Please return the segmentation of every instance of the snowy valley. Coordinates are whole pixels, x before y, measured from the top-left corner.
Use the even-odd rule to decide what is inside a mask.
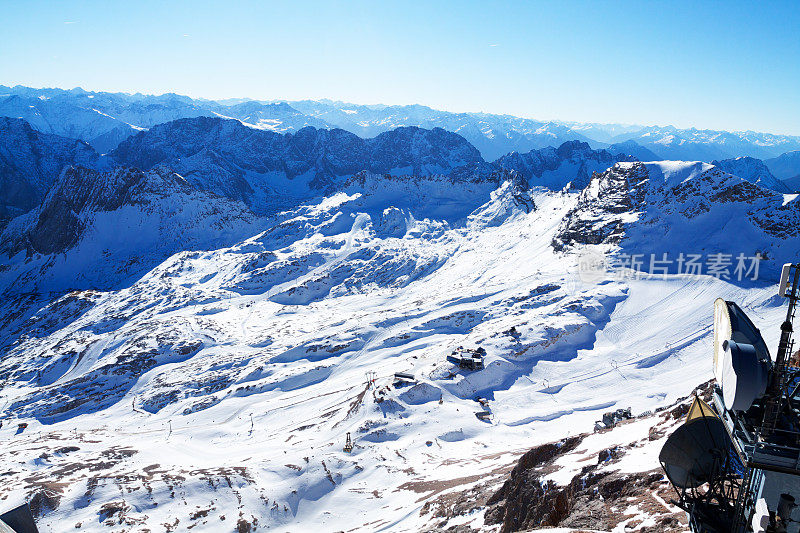
[[[800,198],[758,159],[800,148],[797,138],[780,139],[754,156],[741,150],[688,161],[650,159],[640,141],[612,148],[625,132],[608,131],[605,140],[588,142],[591,127],[525,129],[509,117],[522,141],[510,150],[484,135],[481,146],[464,132],[485,122],[457,126],[450,115],[398,115],[397,127],[381,128],[388,108],[365,107],[352,114],[330,101],[269,104],[212,105],[173,95],[159,96],[162,106],[131,115],[143,96],[3,89],[0,111],[15,118],[0,119],[0,381],[1,507],[30,501],[41,531],[511,531],[556,526],[614,531],[684,531],[686,521],[669,500],[657,459],[663,436],[673,430],[690,394],[711,379],[712,303],[718,296],[742,304],[774,346],[785,310],[775,294],[779,267],[800,254]],[[93,97],[99,103],[81,130],[48,119],[49,105]],[[549,490],[562,493],[589,475],[606,497],[599,503],[576,491],[558,510],[524,507]],[[678,271],[682,254],[726,260],[725,269],[690,275]],[[592,432],[604,413],[630,407],[634,418],[611,431]],[[486,351],[479,368],[460,367],[451,358],[460,347]],[[121,123],[132,128],[132,135],[98,147]],[[627,499],[611,495],[620,481],[631,480]],[[753,135],[726,135],[722,144],[743,143]],[[587,259],[606,266],[586,276]],[[737,270],[739,257],[748,259],[746,276]],[[651,257],[662,259],[663,272],[652,269]],[[640,255],[644,269],[629,262]]]

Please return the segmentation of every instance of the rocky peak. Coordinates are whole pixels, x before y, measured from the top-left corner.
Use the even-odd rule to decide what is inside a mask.
[[[568,159],[576,156],[581,156],[593,152],[588,143],[577,140],[573,140],[562,143],[556,150],[556,154],[563,159]]]
[[[36,206],[43,198],[46,192],[65,166],[74,164],[94,166],[98,163],[99,155],[85,142],[40,132],[34,129],[25,120],[0,116],[0,231],[14,217],[23,214]]]
[[[786,200],[783,195],[724,171],[719,167],[693,162],[664,162],[654,163],[620,162],[604,172],[594,174],[589,184],[581,193],[577,205],[563,218],[552,244],[555,249],[562,250],[574,245],[595,244],[615,244],[638,253],[697,253],[701,251],[733,254],[744,253],[751,256],[758,252],[768,252],[773,268],[790,260],[793,250],[786,250],[785,243],[800,235],[800,202],[795,199]]]
[[[106,173],[80,166],[72,166],[64,169],[40,206],[27,216],[18,218],[2,236],[2,248],[9,256],[25,248],[28,253],[50,254],[62,252],[71,248],[78,242],[92,213],[114,211],[125,205],[145,204],[152,196],[166,196],[175,192],[188,192],[192,189],[185,179],[166,168],[161,167],[145,173],[139,169],[119,167]]]
[[[247,203],[257,210],[279,190],[291,189],[296,194],[308,196],[332,189],[335,183],[362,170],[383,174],[408,174],[421,175],[446,174],[463,165],[484,163],[478,151],[461,136],[438,128],[430,130],[414,127],[399,128],[366,140],[342,129],[323,129],[307,126],[294,133],[283,134],[251,128],[238,121],[206,117],[179,120],[156,126],[125,141],[110,155],[123,165],[149,169],[156,165],[167,165],[187,178],[195,187]]]
[[[531,185],[541,185],[558,191],[568,185],[573,189],[581,189],[586,185],[594,172],[605,170],[618,161],[635,161],[634,157],[623,154],[613,154],[605,150],[592,150],[587,143],[579,141],[568,141],[556,148],[551,147],[533,150],[523,154],[513,152],[496,160],[495,164],[505,169],[517,171],[528,180]]]
[[[762,160],[751,157],[740,157],[718,161],[716,160],[711,163],[724,171],[737,176],[749,182],[758,184],[774,191],[782,193],[788,193],[790,192],[786,185],[776,178],[770,171],[766,165]]]

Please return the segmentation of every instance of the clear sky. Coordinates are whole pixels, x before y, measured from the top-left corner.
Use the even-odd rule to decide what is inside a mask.
[[[328,98],[358,103],[419,104],[454,111],[484,111],[544,119],[674,125],[681,127],[763,131],[800,135],[800,2],[685,1],[579,2],[451,2],[439,1],[289,2],[117,1],[31,2],[0,0],[0,84],[151,93],[175,92],[195,97],[275,99]]]

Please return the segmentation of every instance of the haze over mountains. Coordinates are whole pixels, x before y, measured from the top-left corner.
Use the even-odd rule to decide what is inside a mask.
[[[330,101],[297,101],[265,102],[237,100],[223,103],[172,94],[153,96],[137,94],[90,92],[77,88],[71,90],[0,86],[0,116],[22,117],[40,131],[81,139],[93,145],[102,153],[109,151],[125,138],[138,130],[176,119],[200,116],[221,116],[235,118],[254,127],[281,132],[294,132],[306,126],[343,129],[365,138],[403,126],[416,126],[428,129],[439,127],[460,134],[478,149],[486,160],[493,160],[512,151],[526,152],[532,149],[559,145],[568,140],[581,140],[596,148],[611,147],[612,153],[617,151],[615,145],[632,141],[663,159],[708,161],[747,156],[763,159],[776,157],[786,152],[800,150],[800,137],[752,132],[731,132],[677,128],[670,126],[646,126],[543,121],[483,113],[456,113],[439,111],[420,105],[361,105]]]
[[[529,447],[572,437],[600,440],[577,465],[548,465],[536,487],[577,487],[588,464],[600,480],[651,475],[658,466],[654,451],[667,428],[654,435],[647,417],[636,422],[636,438],[610,433],[586,436],[605,411],[632,406],[635,414],[666,407],[710,377],[711,304],[716,297],[742,301],[772,343],[784,310],[774,296],[778,267],[800,255],[800,197],[779,178],[793,173],[800,139],[786,136],[549,122],[481,114],[444,113],[420,106],[359,106],[330,102],[212,102],[171,95],[157,97],[3,87],[0,94],[0,186],[0,384],[3,496],[38,502],[35,512],[43,531],[164,530],[280,530],[417,531],[467,527],[490,532],[517,512],[538,525],[524,506],[496,507],[511,468]],[[664,506],[629,500],[593,503],[592,514],[571,499],[553,524],[595,529],[653,526],[674,513]],[[579,267],[588,255],[612,264],[636,255],[670,262],[663,272],[608,269],[595,281],[582,278]],[[678,271],[678,253],[721,259],[726,271],[687,276]],[[485,348],[484,368],[470,371],[447,359],[458,346]],[[737,257],[761,257],[757,275],[736,276]],[[414,374],[413,383],[396,384],[395,372]],[[350,453],[343,450],[347,434],[355,441]],[[625,518],[607,507],[625,504]],[[690,161],[661,160],[680,154]]]

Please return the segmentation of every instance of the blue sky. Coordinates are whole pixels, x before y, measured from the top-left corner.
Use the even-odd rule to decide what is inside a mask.
[[[767,131],[800,135],[800,2],[643,2],[413,2],[201,2],[189,2],[1,2],[2,28],[0,35],[0,84],[65,87],[157,94],[171,92],[206,98],[249,97],[259,99],[329,98],[359,103],[418,104],[454,111],[484,111],[544,119],[674,125],[681,127]]]

